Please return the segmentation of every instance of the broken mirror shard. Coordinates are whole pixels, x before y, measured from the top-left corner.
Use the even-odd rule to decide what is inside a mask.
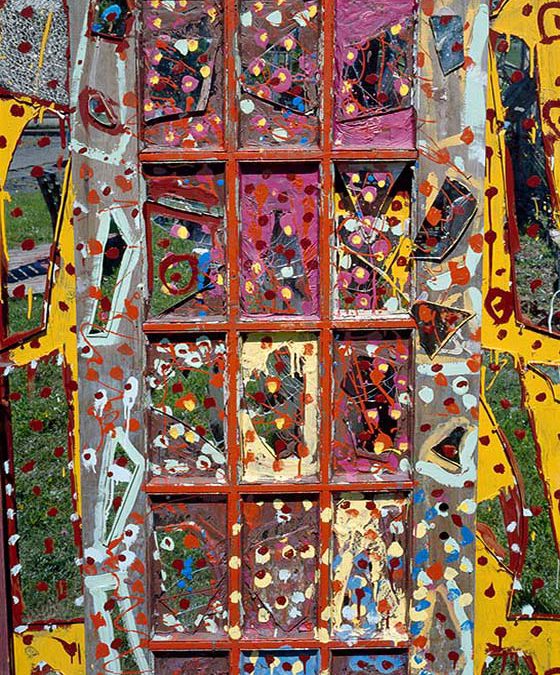
[[[317,450],[319,417],[318,342],[317,336],[308,333],[247,334],[243,339],[241,349],[241,395],[239,417],[241,448],[241,462],[240,473],[242,481],[251,483],[260,482],[312,481],[317,479],[318,465]]]
[[[91,34],[110,39],[120,39],[124,38],[129,29],[132,22],[132,14],[131,9],[133,5],[129,0],[97,0],[92,3],[91,14],[92,20],[90,26]]]
[[[214,0],[195,0],[187,2],[162,2],[144,1],[143,6],[143,33],[144,79],[143,88],[144,138],[150,144],[191,149],[223,146],[224,126],[223,58],[223,16],[221,3]]]
[[[55,353],[31,365],[16,368],[6,375],[10,419],[4,420],[10,432],[7,442],[12,456],[7,466],[11,476],[10,481],[15,488],[7,497],[7,506],[16,516],[8,520],[9,550],[12,572],[13,616],[14,626],[76,620],[83,616],[82,579],[79,564],[81,556],[80,522],[75,501],[76,486],[71,459],[73,424],[73,412],[68,391],[69,371],[61,356]]]
[[[318,507],[315,497],[302,501],[285,497],[249,497],[242,502],[243,531],[242,582],[242,599],[244,615],[244,637],[292,638],[312,635],[317,623],[318,604],[317,599],[319,557],[318,536]]]
[[[347,651],[335,652],[332,657],[332,675],[408,675],[408,660],[406,652],[377,650],[375,651],[362,651],[358,650],[352,651]]]
[[[224,319],[226,312],[226,289],[224,199],[224,177],[222,164],[160,167],[145,166],[148,196],[145,212],[148,234],[149,253],[148,266],[150,294],[149,317],[174,321]]]
[[[298,165],[297,173],[288,173],[285,168],[273,165],[244,168],[240,179],[241,219],[241,308],[244,316],[313,316],[319,313],[318,216],[319,175],[317,166]]]
[[[430,17],[430,24],[434,38],[434,47],[438,56],[440,66],[444,75],[446,76],[464,64],[464,42],[463,25],[464,21],[462,16],[442,14],[442,15]]]
[[[544,133],[542,116],[549,107],[544,105],[542,115],[539,100],[539,69],[534,52],[530,50],[526,42],[519,36],[499,34],[491,31],[490,42],[494,50],[498,72],[503,122],[506,163],[507,222],[509,235],[509,248],[514,256],[516,301],[514,307],[523,323],[551,332],[560,333],[559,287],[560,281],[557,199],[552,183],[553,170],[552,159],[545,147],[547,141]]]
[[[335,500],[333,532],[334,538],[331,576],[332,608],[332,633],[334,638],[342,640],[379,639],[399,642],[407,639],[407,611],[406,588],[407,565],[405,524],[407,520],[408,499],[399,495],[379,495],[356,493],[342,493]]]
[[[111,216],[99,225],[98,238],[88,243],[89,254],[94,256],[94,252],[101,246],[101,239],[106,239],[102,250],[103,256],[99,271],[98,284],[93,292],[95,307],[93,314],[93,321],[89,329],[89,335],[103,335],[111,332],[112,322],[115,318],[115,308],[121,306],[119,295],[122,289],[124,276],[128,273],[125,263],[125,256],[129,247],[117,222],[113,216]]]
[[[155,675],[230,675],[230,671],[228,654],[213,651],[211,655],[203,652],[186,652],[166,654],[155,654]]]
[[[403,481],[410,477],[409,455],[410,451],[410,375],[409,371],[410,341],[408,336],[395,333],[380,333],[356,332],[336,335],[334,346],[334,385],[332,417],[334,422],[334,431],[332,461],[332,473],[335,481]]]
[[[29,119],[18,141],[10,163],[4,189],[10,198],[4,202],[4,228],[6,240],[2,256],[7,282],[3,288],[4,304],[3,340],[13,342],[16,336],[29,335],[43,328],[49,308],[50,291],[56,271],[59,210],[64,206],[61,202],[67,162],[66,140],[61,133],[60,118],[51,114]],[[13,115],[37,115],[37,110],[13,104]]]
[[[334,146],[392,148],[404,149],[414,147],[414,114],[412,105],[415,4],[409,0],[378,3],[370,6],[357,0],[337,0],[335,19],[335,104]]]
[[[152,509],[154,524],[152,563],[153,623],[156,635],[179,634],[181,638],[206,639],[223,636],[227,622],[227,605],[228,587],[227,578],[226,503],[213,496],[205,496],[197,501],[193,499],[171,500],[154,503]]]
[[[410,259],[412,244],[410,237],[412,172],[408,164],[401,162],[381,163],[340,163],[336,164],[334,204],[335,214],[334,263],[336,267],[336,287],[334,291],[334,306],[336,314],[343,317],[356,317],[363,318],[380,313],[397,313],[406,311],[409,305]]]
[[[204,335],[185,335],[178,341],[165,341],[150,344],[147,383],[151,401],[149,413],[150,474],[155,483],[195,483],[199,484],[224,483],[227,479],[227,460],[225,444],[226,362],[226,346],[223,336],[214,334]]]
[[[272,0],[255,3],[250,0],[241,0],[239,7],[239,25],[238,36],[241,98],[239,104],[240,113],[239,133],[241,146],[309,146],[318,144],[319,130],[319,42],[321,9],[317,1],[289,0],[281,5]]]
[[[425,301],[416,301],[410,310],[418,327],[420,343],[430,358],[434,357],[471,317],[470,313],[464,310]]]
[[[428,260],[441,261],[451,252],[466,230],[477,210],[477,201],[470,188],[458,180],[446,178],[427,212],[414,241],[414,257],[419,260]]]

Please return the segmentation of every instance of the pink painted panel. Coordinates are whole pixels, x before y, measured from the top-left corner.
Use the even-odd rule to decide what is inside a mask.
[[[241,309],[246,316],[313,316],[319,313],[318,217],[319,192],[319,169],[313,165],[299,165],[296,173],[288,173],[285,168],[275,165],[266,165],[257,167],[248,167],[241,173]]]
[[[414,149],[414,135],[415,119],[412,107],[414,19],[415,4],[413,0],[383,0],[373,3],[365,3],[358,0],[338,0],[336,4],[335,33],[335,103],[334,146],[357,147],[374,147],[394,149]]]

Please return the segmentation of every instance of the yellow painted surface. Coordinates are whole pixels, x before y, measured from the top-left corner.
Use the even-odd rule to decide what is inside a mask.
[[[74,263],[74,243],[72,223],[72,214],[74,197],[68,163],[61,203],[65,206],[59,216],[59,230],[60,268],[53,287],[46,331],[38,337],[39,347],[30,347],[29,340],[9,351],[7,360],[15,365],[23,366],[56,350],[63,354],[72,372],[73,379],[77,378],[77,340],[72,328],[76,321],[75,276],[67,272],[66,265]],[[63,675],[82,675],[85,671],[85,639],[83,623],[64,626],[51,626],[49,631],[28,630],[21,634],[15,634],[13,644],[16,675],[31,675],[36,666],[48,664],[52,670]],[[0,118],[2,122],[2,133],[7,139],[6,147],[0,150],[0,188],[4,185],[16,144],[28,122],[43,115],[49,108],[20,99],[0,99]],[[80,465],[78,435],[78,394],[74,391],[73,398],[75,420],[74,439],[74,467],[76,483],[79,492],[80,478]],[[0,189],[0,209],[2,228],[4,228],[4,214],[10,207],[8,194]],[[24,115],[20,117],[10,115],[10,107],[15,103],[24,107]],[[65,313],[58,308],[63,301],[69,308]],[[78,493],[78,511],[81,515],[80,499]]]
[[[483,673],[489,647],[500,645],[503,651],[522,654],[533,663],[536,675],[550,675],[549,670],[560,668],[560,619],[508,619],[508,607],[513,581],[511,573],[479,536],[477,544],[475,635],[475,674]],[[485,349],[495,350],[494,358],[500,359],[500,354],[510,353],[519,369],[526,394],[526,408],[534,425],[543,463],[543,474],[552,495],[560,486],[560,471],[558,437],[560,413],[560,394],[545,377],[531,368],[531,363],[560,364],[560,340],[543,332],[521,326],[513,314],[506,324],[496,325],[485,307],[483,318],[482,342]],[[491,226],[497,236],[490,255],[490,247],[485,243],[484,261],[483,298],[491,287],[510,290],[511,259],[506,247],[505,227],[506,203],[504,176],[504,138],[499,124],[489,122],[487,126],[487,145],[494,151],[487,168],[486,187],[494,187],[498,191],[489,206],[486,199],[485,228],[487,233]],[[560,42],[543,43],[538,24],[539,16],[546,18],[548,2],[528,3],[524,0],[508,0],[493,20],[492,30],[507,36],[513,33],[523,39],[536,56],[541,84],[539,96],[541,108],[548,101],[560,99],[560,87],[556,83]],[[514,478],[496,428],[496,421],[487,403],[483,399],[480,414],[480,437],[489,437],[489,445],[479,445],[478,503],[491,499],[514,484]],[[489,64],[488,108],[496,109],[498,121],[504,118],[499,92],[496,62],[491,50]],[[543,133],[553,138],[554,178],[556,188],[560,187],[560,146],[558,132],[542,117]],[[551,503],[557,533],[560,533],[560,515],[555,500]],[[505,468],[504,473],[496,473],[492,468],[500,462]],[[535,397],[544,391],[548,394],[545,401],[539,403]],[[506,630],[501,642],[495,631],[500,627]],[[488,597],[484,592],[493,584],[495,595]],[[488,369],[483,375],[487,382],[493,377]],[[522,13],[525,7],[533,7],[528,16]],[[480,565],[481,557],[489,562]]]

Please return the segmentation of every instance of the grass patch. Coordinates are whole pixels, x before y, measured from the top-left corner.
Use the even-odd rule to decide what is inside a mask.
[[[6,227],[8,249],[19,248],[24,240],[31,239],[38,245],[50,243],[53,238],[53,227],[50,214],[43,196],[39,189],[38,190],[33,192],[15,192],[11,194],[12,201],[5,205]],[[17,214],[21,211],[21,215]]]
[[[60,367],[54,359],[39,362],[36,372],[24,367],[14,370],[9,376],[13,447],[15,470],[15,491],[17,511],[18,548],[19,560],[22,566],[20,576],[24,608],[23,617],[26,622],[76,618],[81,615],[81,610],[74,602],[82,593],[82,581],[79,567],[74,563],[78,553],[74,540],[72,492],[68,466],[67,444],[68,406]]]
[[[486,397],[500,427],[506,436],[512,448],[521,472],[525,494],[525,508],[532,509],[534,515],[529,518],[529,536],[525,562],[520,580],[522,589],[514,592],[511,610],[515,613],[520,613],[524,605],[531,605],[537,614],[560,614],[560,589],[557,579],[559,563],[551,521],[550,508],[538,470],[536,449],[531,430],[527,412],[523,406],[520,380],[511,356],[500,354],[499,372],[493,373],[488,367],[486,375]],[[492,527],[499,541],[503,541],[503,523],[499,525],[497,521],[501,518],[501,509],[483,504],[478,517]],[[537,580],[544,582],[542,588],[536,588],[532,585]],[[487,367],[490,361],[487,357]]]

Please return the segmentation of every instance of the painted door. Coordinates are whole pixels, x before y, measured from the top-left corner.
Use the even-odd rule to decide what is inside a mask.
[[[54,74],[43,85],[55,92],[44,102],[37,81],[24,78],[7,101],[11,129],[0,169],[6,173],[25,122],[53,110],[68,130],[67,181],[52,216],[67,238],[50,255],[50,276],[37,310],[36,288],[8,280],[16,247],[26,252],[46,242],[14,238],[16,217],[3,187],[3,280],[4,428],[8,439],[4,499],[15,518],[6,519],[7,585],[16,606],[4,630],[15,673],[108,673],[304,675],[469,673],[472,667],[473,533],[479,366],[481,211],[484,135],[485,5],[477,3],[356,2],[352,0],[119,0],[115,2],[76,0],[59,19],[69,37],[66,99],[57,100]],[[50,3],[31,13],[14,1],[0,8],[15,21],[42,21],[21,27],[32,47],[55,38]],[[47,434],[40,466],[28,438],[45,432],[49,416],[58,420],[64,443]],[[39,537],[44,517],[25,522],[36,507],[61,524],[56,536]],[[69,483],[45,504],[43,476]],[[30,49],[36,69],[44,67],[40,49]],[[25,325],[11,334],[12,313]],[[38,399],[37,416],[30,415],[30,397]],[[66,562],[53,576],[49,561]]]

